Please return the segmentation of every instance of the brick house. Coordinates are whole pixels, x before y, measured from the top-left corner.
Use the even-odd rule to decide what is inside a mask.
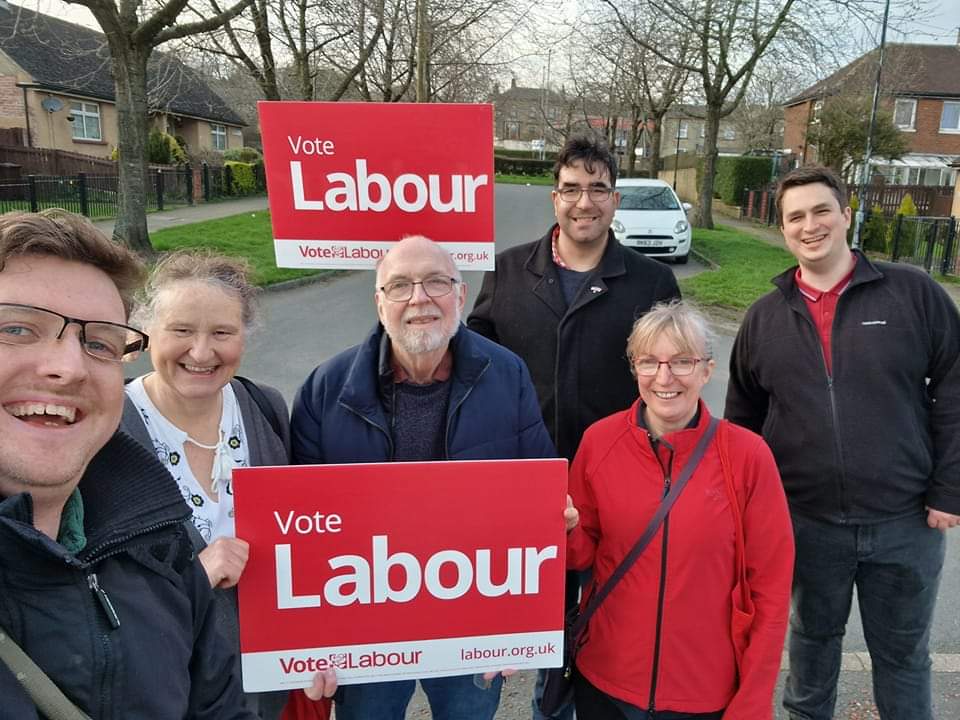
[[[111,63],[104,35],[94,30],[0,1],[0,129],[11,129],[3,133],[5,143],[11,144],[10,138],[19,136],[22,144],[30,147],[66,150],[104,158],[109,157],[118,142],[117,119]],[[245,123],[196,73],[169,54],[155,53],[148,71],[148,94],[153,125],[183,140],[188,151],[221,151],[243,145],[241,130]]]
[[[490,100],[495,107],[495,146],[513,149],[531,149],[534,141],[545,140],[547,149],[557,149],[570,131],[586,128],[582,113],[577,106],[575,99],[566,96],[564,92],[557,92],[550,89],[518,86],[514,77],[509,88],[501,92],[499,86],[495,86]]]
[[[705,142],[706,108],[702,106],[686,105],[674,105],[667,112],[663,119],[660,141],[660,156],[664,157],[676,155],[679,148],[679,154],[688,154],[703,155]],[[742,155],[746,150],[743,134],[738,126],[738,118],[735,113],[721,120],[717,145],[720,155]]]
[[[960,160],[960,47],[952,45],[891,44],[885,48],[881,106],[893,112],[894,123],[907,138],[909,150],[899,161],[873,157],[871,162],[872,176],[881,175],[889,184],[939,186],[954,185],[958,171],[949,165]],[[809,164],[817,161],[816,147],[807,141],[809,129],[818,122],[823,106],[839,95],[872,95],[876,73],[878,50],[873,50],[784,103],[784,146],[791,149],[799,164]]]

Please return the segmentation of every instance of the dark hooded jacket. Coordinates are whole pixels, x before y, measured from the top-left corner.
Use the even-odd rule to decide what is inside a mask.
[[[93,459],[79,485],[83,503],[85,546],[75,555],[34,528],[32,498],[25,493],[0,500],[0,624],[67,696],[94,720],[253,720],[244,705],[232,651],[215,626],[210,582],[195,556],[184,521],[190,514],[171,477],[150,452],[119,431]],[[32,701],[7,668],[0,663],[0,719],[30,720],[40,717]]]

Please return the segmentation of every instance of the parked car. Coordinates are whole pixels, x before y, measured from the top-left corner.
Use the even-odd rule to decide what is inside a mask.
[[[621,193],[621,200],[612,225],[612,229],[619,242],[649,256],[666,259],[682,264],[687,262],[691,244],[691,229],[686,213],[692,206],[688,203],[681,203],[671,186],[665,182],[657,179],[625,178],[617,181],[616,188]]]

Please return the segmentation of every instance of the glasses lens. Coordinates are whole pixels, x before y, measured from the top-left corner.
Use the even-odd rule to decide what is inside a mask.
[[[58,316],[41,309],[16,305],[0,304],[0,342],[13,345],[28,345],[36,343],[45,338],[56,335],[62,325],[62,319]]]
[[[638,374],[646,376],[651,376],[656,374],[659,368],[660,363],[654,359],[650,358],[642,358],[635,363],[635,367]]]
[[[697,363],[696,358],[690,358],[684,357],[682,358],[675,358],[669,361],[669,368],[674,375],[681,376],[688,375],[692,373]]]
[[[605,202],[610,196],[612,191],[610,188],[600,187],[592,187],[588,189],[588,196],[591,201],[597,203]]]
[[[402,301],[409,300],[412,295],[413,283],[409,281],[397,281],[387,284],[382,288],[385,295],[390,301]]]
[[[453,286],[453,282],[450,278],[442,277],[433,277],[423,281],[422,286],[429,297],[435,298],[443,296],[451,292]]]
[[[577,187],[564,187],[558,190],[558,193],[563,201],[568,202],[577,202],[581,195],[581,188]]]

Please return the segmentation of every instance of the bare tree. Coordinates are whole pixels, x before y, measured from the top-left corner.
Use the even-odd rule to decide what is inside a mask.
[[[82,5],[91,11],[106,37],[114,79],[118,127],[119,175],[118,213],[113,236],[141,254],[149,255],[153,253],[147,230],[146,215],[147,164],[146,151],[148,127],[147,67],[149,59],[157,47],[169,41],[214,29],[239,14],[252,0],[240,0],[225,10],[193,23],[178,24],[178,19],[188,0],[171,0],[154,8],[145,8],[141,0],[66,0],[72,4]]]
[[[692,55],[689,59],[680,60],[639,31],[618,0],[603,0],[615,13],[624,31],[634,42],[666,63],[682,69],[697,77],[705,106],[705,120],[704,167],[695,222],[700,227],[712,228],[712,200],[718,153],[717,146],[720,120],[730,114],[742,101],[756,65],[785,23],[795,0],[662,0],[649,10],[658,11],[670,19],[674,35],[688,37],[693,44]]]

